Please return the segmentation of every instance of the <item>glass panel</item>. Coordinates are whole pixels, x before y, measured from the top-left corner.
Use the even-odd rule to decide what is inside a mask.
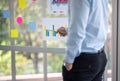
[[[66,47],[65,42],[66,41],[53,41],[55,40],[52,41],[48,40],[47,43],[47,47],[50,48],[65,48]]]
[[[0,49],[0,81],[5,81],[12,80],[11,73],[11,52],[9,51],[1,51]]]
[[[109,14],[108,27],[109,25],[108,32],[108,37],[106,47],[107,45],[106,50],[108,59],[107,72],[107,81],[112,81],[112,0],[109,0],[109,5],[108,6],[109,10]]]
[[[15,13],[14,19],[15,29],[17,29],[19,33],[18,36],[15,41],[15,45],[22,46],[32,46],[43,47],[42,32],[43,32],[42,29],[42,22],[44,17],[42,17],[42,13],[47,15],[44,16],[47,18],[67,18],[67,15],[59,14],[60,15],[56,14],[50,14],[48,11],[48,6],[49,6],[47,2],[47,0],[45,1],[40,0],[34,1],[30,0],[26,0],[26,4],[23,4],[25,5],[20,7],[20,5],[19,7],[20,3],[19,0],[14,0],[14,15]],[[53,47],[53,48],[57,46],[60,48],[66,47],[65,46],[65,45],[63,41],[62,42],[60,41],[47,41],[47,47]],[[46,5],[41,5],[45,2]],[[45,13],[42,12],[45,11]],[[55,45],[52,44],[54,43]],[[21,8],[22,7],[24,8]]]
[[[9,33],[10,19],[10,15],[9,4],[9,0],[1,0],[0,3],[0,45],[10,45]]]
[[[19,79],[26,80],[24,79],[29,80],[35,81],[36,79],[37,81],[43,79],[43,54],[41,53],[36,53],[22,52],[18,52],[17,50],[16,55],[16,74],[17,80],[21,80]]]
[[[57,54],[59,55],[49,53],[47,56],[48,60],[48,68],[47,66],[48,72],[48,81],[51,81],[52,78],[52,81],[58,81],[62,80],[62,73],[61,75],[62,70],[63,58],[63,54]],[[53,77],[50,77],[51,76]]]
[[[41,26],[42,12],[42,5],[41,7],[42,3],[41,0],[35,0],[37,1],[30,0],[26,0],[26,2],[27,3],[23,4],[27,6],[24,8],[19,7],[20,2],[17,2],[20,0],[14,0],[14,11],[15,15],[14,18],[15,28],[18,29],[19,33],[19,35],[17,39],[16,40],[15,45],[22,46],[35,46],[40,47],[44,46],[42,44],[42,30],[41,32],[42,28]],[[24,7],[23,5],[22,7]]]

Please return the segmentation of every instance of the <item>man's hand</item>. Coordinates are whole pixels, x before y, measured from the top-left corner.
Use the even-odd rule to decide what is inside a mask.
[[[68,64],[70,65],[66,65],[65,68],[68,70],[66,71],[70,71],[73,67],[73,64]]]
[[[57,31],[57,33],[58,33],[62,36],[66,36],[67,34],[66,29],[64,27],[60,27]]]

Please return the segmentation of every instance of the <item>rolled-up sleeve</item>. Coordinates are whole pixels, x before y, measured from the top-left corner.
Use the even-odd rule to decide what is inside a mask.
[[[90,4],[89,0],[70,0],[69,5],[70,9],[69,13],[70,11],[69,15],[70,13],[69,18],[69,22],[68,33],[67,42],[66,46],[67,44],[66,52],[65,56],[64,61],[68,63],[73,63],[75,58],[77,55],[77,54],[81,52],[81,46],[83,41],[85,37],[86,32],[85,30],[87,25],[89,13],[90,8]]]

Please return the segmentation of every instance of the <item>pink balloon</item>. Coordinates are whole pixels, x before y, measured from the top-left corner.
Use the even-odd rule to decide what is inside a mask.
[[[18,16],[16,20],[18,24],[22,24],[23,22],[23,18],[19,16],[19,18]]]

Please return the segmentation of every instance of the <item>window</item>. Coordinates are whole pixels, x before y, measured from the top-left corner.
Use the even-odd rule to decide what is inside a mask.
[[[46,81],[47,79],[52,80],[50,79],[57,78],[53,80],[55,81],[62,80],[61,75],[61,69],[62,65],[63,55],[65,51],[65,41],[55,40],[43,40],[42,35],[43,32],[42,27],[42,23],[44,18],[67,18],[67,14],[50,14],[49,11],[48,4],[47,0],[26,0],[26,4],[22,3],[25,5],[20,6],[19,0],[1,0],[0,5],[0,53],[0,80],[6,81],[5,80],[6,76],[10,76],[9,79],[16,80],[14,79],[19,80],[21,76],[23,80],[27,79],[36,80],[42,80]],[[109,25],[108,34],[108,38],[106,44],[106,51],[108,60],[108,64],[106,69],[105,80],[106,81],[112,81],[112,55],[113,55],[111,50],[112,50],[112,2],[113,1],[109,0],[109,6],[108,4],[109,10],[109,19],[108,21]],[[14,71],[13,71],[11,66],[15,66],[15,67]],[[9,14],[11,10],[15,14]],[[16,75],[11,73],[16,71]],[[10,19],[14,21],[14,23],[10,21]],[[14,33],[18,33],[18,35],[14,35]],[[10,15],[14,16],[11,19]],[[14,4],[15,5],[10,5],[10,3]],[[13,26],[12,28],[11,26],[11,22]],[[15,56],[15,58],[13,57],[10,56]],[[5,50],[10,50],[8,51]],[[30,76],[32,75],[33,77]]]

